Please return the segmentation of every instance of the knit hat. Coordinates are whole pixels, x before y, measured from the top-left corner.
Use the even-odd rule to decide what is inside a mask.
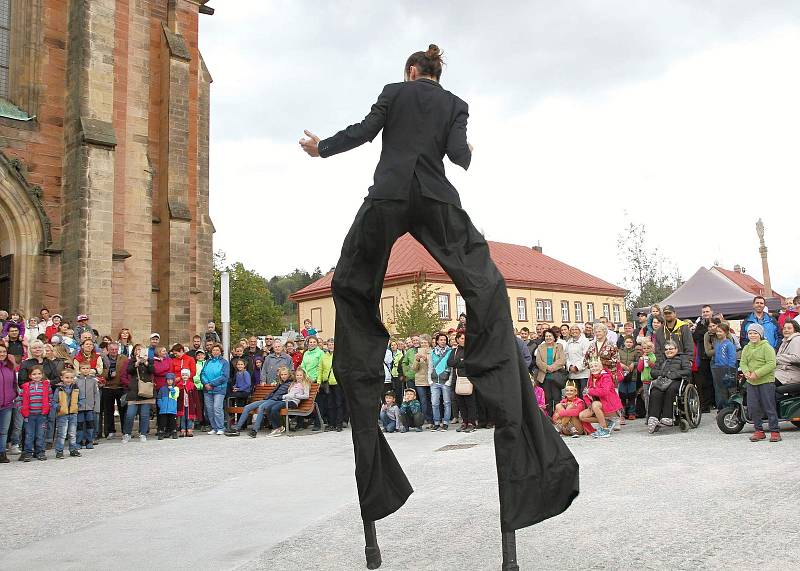
[[[183,368],[180,372],[181,376],[183,376],[185,372],[185,374],[191,377],[191,372],[189,369]]]
[[[167,373],[166,372],[165,379],[167,380],[171,379],[174,380],[175,378],[175,374],[171,372]]]
[[[414,394],[416,398],[417,393],[415,389],[411,387],[404,389],[404,392],[406,392],[410,391],[414,393]]]
[[[747,329],[748,334],[752,331],[753,331],[759,334],[759,336],[763,339],[765,334],[763,326],[757,323],[751,323]]]

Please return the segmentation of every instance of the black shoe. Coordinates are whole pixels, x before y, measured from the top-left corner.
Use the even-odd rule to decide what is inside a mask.
[[[337,431],[335,432],[341,432],[343,430],[342,426],[337,426],[335,430]]]
[[[314,426],[312,429],[312,432],[319,432],[321,429],[322,428],[318,426]]]
[[[57,451],[55,457],[57,459],[62,459],[64,458],[64,454],[63,450],[61,451]]]
[[[163,440],[164,436],[163,434],[159,433],[157,436],[157,440]]]
[[[448,429],[448,425],[447,423],[443,423],[440,428],[441,428],[441,430],[447,431]]]
[[[251,429],[252,430],[249,430],[248,434],[251,438],[255,438],[257,437],[257,433],[256,431]]]
[[[42,452],[36,455],[36,459],[40,461],[46,461],[47,459],[47,458],[44,452]]]
[[[234,437],[239,436],[239,432],[240,431],[235,428],[226,428],[224,431],[224,435]]]
[[[435,424],[431,426],[431,430],[434,431],[438,431],[440,429],[439,425],[435,425]]]
[[[30,462],[32,458],[31,454],[23,452],[20,456],[18,460],[19,461],[26,462]]]
[[[177,432],[172,432],[171,437],[173,439],[178,439],[178,436]]]
[[[81,455],[81,453],[77,450],[71,450],[69,454],[70,454],[71,457],[80,457]]]
[[[2,453],[0,453],[0,463],[9,463],[10,461],[8,458],[6,453],[4,452]]]

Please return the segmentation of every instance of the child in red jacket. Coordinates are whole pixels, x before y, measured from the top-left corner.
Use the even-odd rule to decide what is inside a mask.
[[[565,388],[565,396],[555,407],[555,411],[552,418],[555,425],[559,432],[564,435],[576,438],[585,433],[591,433],[595,431],[590,424],[581,422],[579,415],[586,407],[585,403],[578,395],[578,390],[574,383],[569,382]]]
[[[622,403],[614,386],[614,382],[610,373],[604,369],[601,362],[597,359],[592,359],[590,366],[591,373],[585,390],[584,399],[587,408],[579,414],[579,419],[584,422],[591,423],[595,422],[601,425],[592,436],[598,438],[607,438],[611,436],[611,432],[618,421],[617,413],[622,407]]]
[[[19,459],[20,461],[29,462],[34,455],[38,460],[46,460],[45,451],[44,432],[48,414],[50,410],[50,388],[49,381],[45,379],[42,367],[36,364],[29,370],[28,381],[22,385],[22,396],[21,413],[25,427],[25,436],[24,449]]]

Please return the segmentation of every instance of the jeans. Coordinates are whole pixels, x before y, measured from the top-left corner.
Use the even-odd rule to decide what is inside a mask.
[[[636,381],[631,379],[619,383],[618,388],[618,392],[623,404],[623,409],[624,415],[635,415],[636,411]]]
[[[77,441],[80,445],[92,445],[93,443],[95,432],[95,414],[93,410],[87,411],[79,411],[77,415],[78,430]]]
[[[67,438],[69,439],[69,450],[72,451],[78,448],[76,435],[79,413],[74,413],[57,417],[57,431],[56,435],[55,448],[58,453],[64,451],[64,445]],[[93,411],[89,411],[93,416]]]
[[[6,443],[13,415],[14,407],[10,407],[5,409],[0,410],[0,454],[5,453],[6,451]]]
[[[380,415],[380,420],[382,425],[384,429],[387,433],[392,433],[396,431],[397,427],[395,421],[391,419],[386,411],[381,411],[379,417]]]
[[[30,414],[28,418],[24,420],[25,428],[25,435],[24,452],[30,454],[34,452],[37,454],[45,452],[45,425],[47,420],[47,416],[40,414]]]
[[[715,397],[716,409],[720,410],[726,406],[730,398],[733,387],[735,384],[736,369],[732,367],[712,367],[711,371],[713,379],[713,384]],[[726,373],[729,377],[733,374],[733,385],[729,387],[725,386],[723,379],[726,377]]]
[[[22,441],[21,437],[23,425],[23,418],[19,409],[13,408],[12,418],[10,431],[11,435],[9,440],[11,445],[19,446]]]
[[[51,442],[54,440],[57,423],[57,406],[51,403],[49,414],[47,415],[46,432],[46,441]]]
[[[116,432],[114,412],[115,403],[119,412],[120,422],[122,425],[126,416],[126,407],[121,405],[120,399],[125,390],[121,389],[115,389],[101,388],[104,420],[103,430],[104,436]]]
[[[244,406],[243,410],[237,422],[236,427],[238,430],[242,430],[247,423],[250,417],[250,413],[255,410],[258,411],[253,425],[259,427],[254,430],[258,431],[262,422],[264,413],[261,407],[268,401],[262,400],[250,403]]]
[[[431,399],[431,387],[425,386],[416,386],[417,396],[421,406],[422,412],[426,422],[432,422]]]
[[[132,431],[134,418],[139,414],[139,435],[147,435],[149,431],[150,411],[151,403],[138,404],[135,400],[127,404],[127,408],[125,420],[123,428],[123,434],[130,435]]]
[[[287,402],[280,400],[282,401],[268,401],[264,407],[265,412],[268,414],[272,428],[275,429],[281,427],[281,411],[285,408],[287,408]]]
[[[206,414],[212,429],[218,431],[224,429],[224,406],[225,394],[206,394],[205,396]]]
[[[433,418],[433,424],[437,425],[441,423],[446,424],[448,423],[451,415],[451,404],[450,387],[449,387],[442,383],[433,383],[430,387],[431,395]],[[439,405],[442,400],[444,401],[444,416],[442,419]]]
[[[181,430],[194,430],[194,421],[188,418],[185,414],[184,416],[179,417],[179,426]]]
[[[763,417],[766,415],[768,419],[768,427],[770,432],[779,432],[779,426],[776,405],[775,382],[762,383],[764,384],[754,385],[747,383],[747,407],[749,415],[753,421],[756,431],[763,431]]]

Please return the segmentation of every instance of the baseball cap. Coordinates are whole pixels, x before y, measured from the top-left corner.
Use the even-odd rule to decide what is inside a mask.
[[[85,314],[80,314],[76,317],[76,321],[81,321],[88,320],[89,318],[89,316]]]
[[[667,305],[663,307],[663,312],[669,312],[676,313],[673,305]]]
[[[156,338],[160,339],[160,335],[156,332],[154,332],[148,337],[151,339]]]
[[[636,315],[639,316],[646,316],[648,315],[647,312],[639,310]]]

